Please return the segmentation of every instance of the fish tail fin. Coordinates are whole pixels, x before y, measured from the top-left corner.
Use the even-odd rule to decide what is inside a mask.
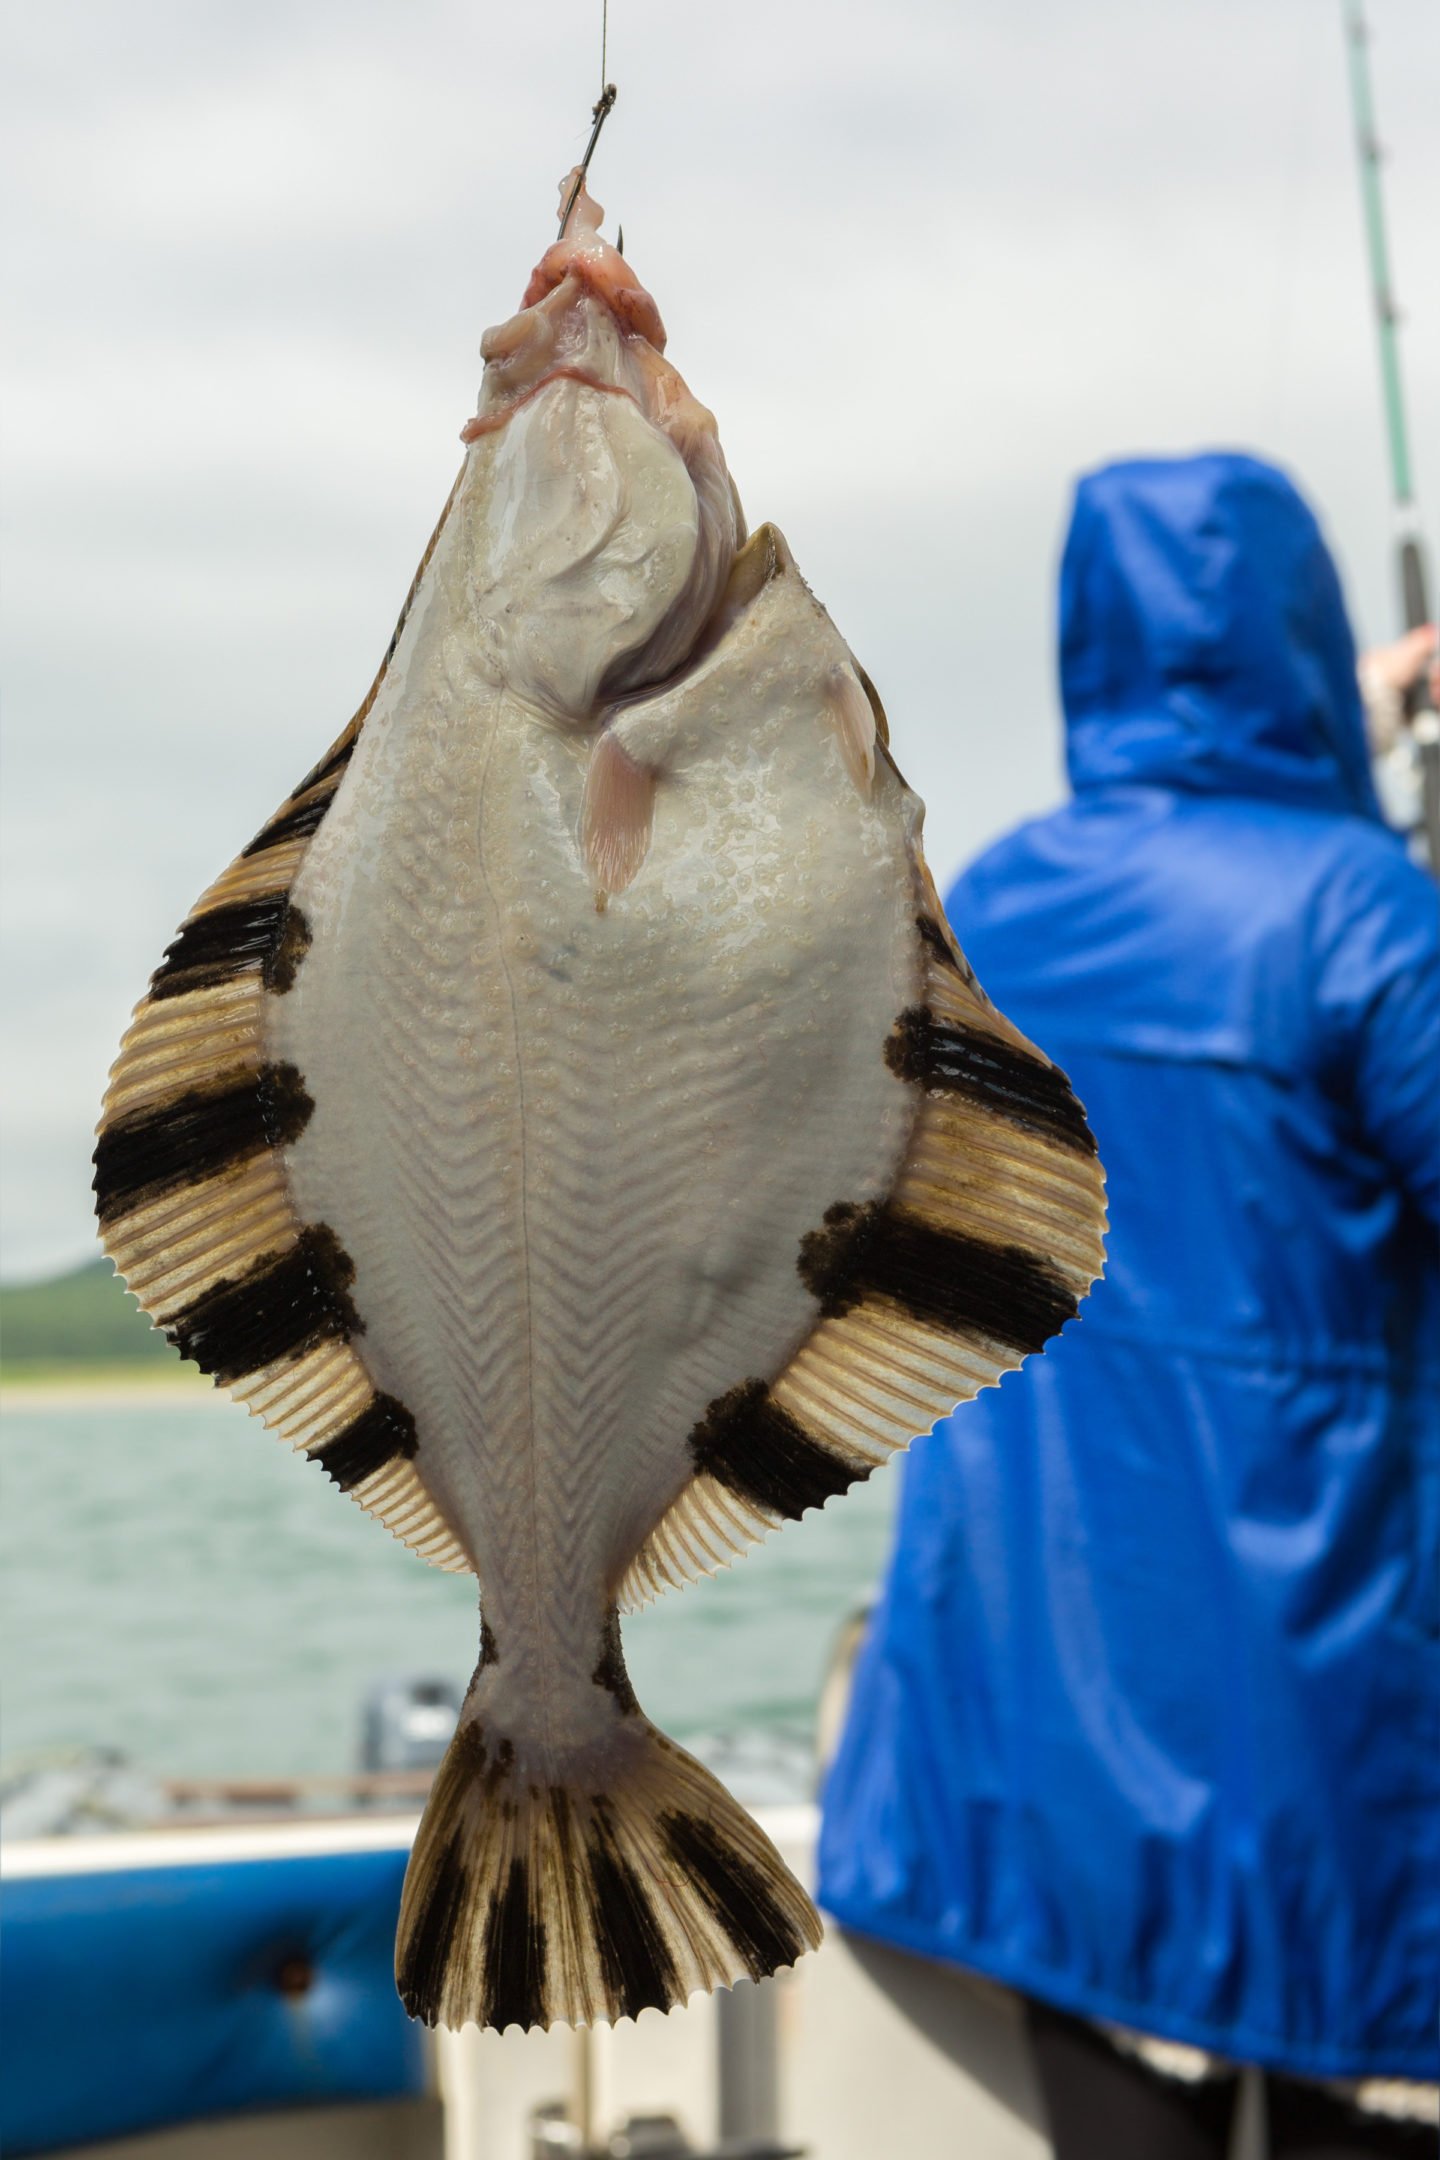
[[[533,1774],[515,1743],[486,1731],[468,1712],[435,1779],[406,1875],[397,1940],[396,1983],[407,2011],[430,2025],[532,2028],[635,2017],[646,2007],[668,2010],[698,1992],[768,1976],[819,1944],[822,1926],[812,1903],[763,1832],[708,1771],[631,1707],[615,1717],[605,1740],[580,1750],[562,1781]]]

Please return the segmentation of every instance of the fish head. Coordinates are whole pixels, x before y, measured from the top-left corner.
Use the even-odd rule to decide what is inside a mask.
[[[562,237],[546,250],[528,282],[518,313],[484,335],[485,372],[476,413],[461,432],[471,449],[473,555],[482,623],[492,666],[511,690],[553,716],[583,724],[610,701],[668,678],[693,651],[722,593],[745,531],[712,416],[665,356],[666,333],[655,301],[599,227],[603,214],[576,170],[561,181],[561,209],[574,196]]]

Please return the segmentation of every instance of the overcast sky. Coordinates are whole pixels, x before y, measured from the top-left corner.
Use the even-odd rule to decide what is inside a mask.
[[[555,181],[583,144],[599,75],[599,0],[521,9],[475,0],[17,0],[8,8],[0,113],[5,195],[4,518],[6,1217],[0,1267],[11,1278],[71,1262],[89,1248],[88,1153],[104,1077],[129,1009],[186,909],[337,731],[364,692],[460,454],[456,431],[475,402],[480,332],[513,311],[531,264],[553,233]],[[1330,531],[1362,638],[1395,630],[1386,465],[1336,0],[724,0],[611,0],[610,71],[621,90],[592,181],[669,324],[671,355],[716,416],[752,524],[772,517],[886,699],[899,761],[926,798],[936,875],[1060,791],[1051,639],[1054,565],[1074,473],[1118,453],[1233,445],[1277,457],[1302,482]],[[1440,201],[1440,13],[1431,0],[1369,0],[1418,482],[1432,519],[1440,500],[1440,335],[1434,212]]]

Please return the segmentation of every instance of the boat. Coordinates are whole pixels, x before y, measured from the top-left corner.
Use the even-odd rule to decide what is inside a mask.
[[[428,1780],[448,1739],[458,1702],[442,1682],[387,1680],[367,1700],[360,1772],[325,1778],[138,1781],[125,1764],[101,1757],[30,1786],[31,1812],[5,1813],[22,1830],[49,1807],[51,1829],[0,1843],[4,1925],[0,2015],[9,2070],[0,2089],[0,2151],[115,2160],[485,2160],[884,2160],[954,2151],[972,2160],[1041,2160],[1051,2149],[1017,2008],[1011,1996],[978,1977],[830,1929],[821,1949],[778,1977],[593,2030],[430,2032],[406,2018],[393,1988],[393,1945],[402,1879]],[[811,1885],[820,1811],[807,1800],[755,1807],[756,1817],[800,1879]],[[842,1629],[818,1705],[817,1749],[823,1765],[837,1739],[866,1614],[861,1610]],[[1234,2160],[1257,2160],[1262,2151],[1260,2084],[1250,2081]],[[147,1826],[107,1831],[85,1827],[136,1806],[149,1793]]]
[[[722,2160],[863,2160],[946,2149],[984,2160],[1039,2160],[1049,2148],[1015,2010],[1004,1994],[971,1977],[839,1935],[778,1978],[594,2030],[429,2033],[407,2019],[395,1994],[391,1962],[400,1888],[418,1810],[396,1813],[372,1805],[321,1817],[288,1811],[269,1820],[213,1819],[127,1832],[15,1839],[0,1849],[5,1938],[0,1997],[9,2066],[0,2103],[0,2147],[7,2155],[103,2153],[113,2160],[536,2160]],[[762,1824],[801,1879],[810,1879],[818,1811],[808,1803],[758,1810]]]

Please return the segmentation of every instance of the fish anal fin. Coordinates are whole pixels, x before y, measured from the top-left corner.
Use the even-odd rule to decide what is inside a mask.
[[[670,1588],[708,1576],[731,1564],[782,1522],[783,1517],[746,1499],[706,1472],[698,1472],[689,1482],[625,1572],[617,1594],[621,1611],[636,1610]]]
[[[1087,1123],[1064,1075],[990,1004],[963,958],[921,860],[916,893],[920,1002],[899,1015],[881,1052],[895,1075],[915,1090],[916,1112],[906,1149],[888,1194],[859,1204],[842,1195],[801,1243],[796,1266],[816,1301],[817,1321],[779,1374],[747,1381],[711,1405],[691,1442],[697,1471],[649,1537],[620,1584],[621,1605],[632,1606],[729,1563],[772,1528],[848,1487],[1040,1348],[1074,1315],[1104,1264],[1104,1178]]]

